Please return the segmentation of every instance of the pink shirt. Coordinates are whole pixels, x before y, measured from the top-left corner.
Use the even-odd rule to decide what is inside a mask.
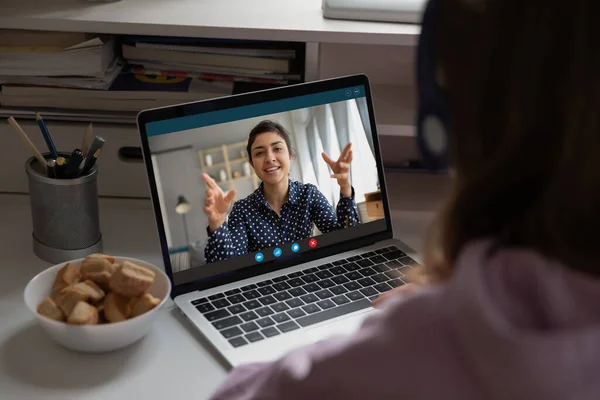
[[[233,370],[226,381],[213,395],[212,399],[412,399],[512,399],[559,399],[600,400],[600,281],[570,270],[527,250],[503,249],[490,253],[491,241],[479,241],[467,246],[460,256],[454,278],[448,283],[419,289],[416,293],[399,295],[389,300],[382,311],[372,313],[357,334],[350,337],[336,337],[293,351],[274,363],[245,365]]]

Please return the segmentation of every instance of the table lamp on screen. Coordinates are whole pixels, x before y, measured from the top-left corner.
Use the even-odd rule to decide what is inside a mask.
[[[180,214],[182,217],[184,232],[186,240],[186,248],[190,243],[188,230],[186,217],[187,213],[191,210],[191,205],[183,195],[179,195],[178,198],[177,204],[175,208],[176,213]]]

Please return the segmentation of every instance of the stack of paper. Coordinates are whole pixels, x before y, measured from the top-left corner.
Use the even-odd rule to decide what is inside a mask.
[[[19,120],[25,119],[36,120],[36,112],[40,113],[44,116],[44,120],[72,121],[76,122],[87,121],[87,122],[102,123],[135,124],[137,112],[98,111],[70,109],[57,109],[41,107],[36,109],[13,107],[2,107],[0,110],[0,117],[5,119],[11,116]]]
[[[286,84],[301,80],[297,64],[303,60],[297,54],[296,44],[281,42],[238,40],[181,38],[173,37],[131,36],[124,38],[124,42],[121,46],[123,57],[130,66],[130,71],[152,75],[175,76],[189,77],[212,80],[228,80],[232,81],[271,84]]]
[[[115,38],[80,33],[0,30],[0,106],[4,109],[19,110],[27,115],[29,110],[45,110],[44,115],[67,119],[66,114],[83,115],[98,113],[98,118],[115,120],[130,119],[132,114],[145,109],[224,96],[302,81],[305,56],[303,43],[214,39],[124,36]],[[122,51],[123,58],[116,53]]]
[[[123,63],[115,53],[115,42],[111,37],[103,38],[81,33],[0,30],[0,84],[10,83],[14,84],[60,86],[107,89],[123,67]]]
[[[122,72],[112,84],[108,90],[93,90],[53,87],[10,85],[4,85],[0,98],[0,105],[12,107],[34,108],[47,107],[58,109],[138,112],[145,109],[224,96],[232,93],[233,87],[233,82],[210,82],[197,79],[172,77],[168,78],[149,76]]]

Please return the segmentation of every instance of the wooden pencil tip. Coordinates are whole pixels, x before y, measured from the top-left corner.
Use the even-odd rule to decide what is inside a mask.
[[[36,120],[40,120],[42,119],[40,113],[38,112],[36,112]]]

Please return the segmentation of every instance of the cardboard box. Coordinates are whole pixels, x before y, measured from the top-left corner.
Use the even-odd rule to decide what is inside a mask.
[[[365,199],[367,210],[367,216],[378,219],[384,218],[384,212],[382,198],[380,190],[375,192],[367,193],[365,195]]]

